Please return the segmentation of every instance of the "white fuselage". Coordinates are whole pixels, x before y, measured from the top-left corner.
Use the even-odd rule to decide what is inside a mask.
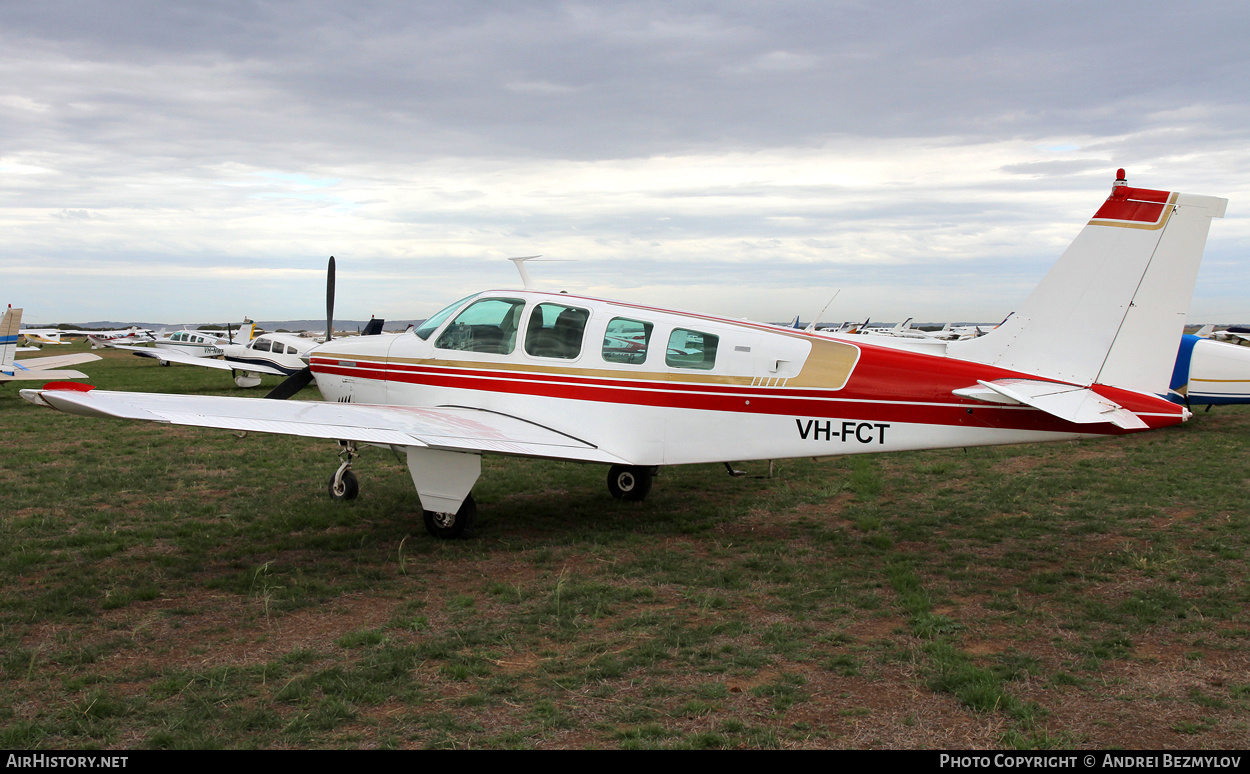
[[[247,371],[249,366],[262,366],[274,369],[288,375],[305,368],[305,363],[302,356],[311,350],[317,344],[294,334],[276,333],[268,333],[258,336],[245,344],[228,344],[218,345],[225,361],[238,366],[239,371]]]
[[[1023,405],[988,405],[956,396],[952,390],[1019,373],[948,358],[942,341],[822,334],[567,295],[520,291],[491,291],[466,300],[431,331],[334,341],[314,349],[310,360],[319,389],[327,401],[426,407],[466,407],[524,418],[542,417],[542,426],[595,444],[598,448],[639,466],[813,456],[1064,439],[1117,430],[1065,422]],[[585,319],[574,347],[558,343],[555,325],[535,325],[540,307],[575,311]],[[513,305],[513,311],[497,325],[474,322],[470,306],[487,302]],[[1149,408],[1144,414],[1165,425],[1181,420],[1181,413],[1162,400],[1143,397]]]
[[[224,354],[220,346],[222,341],[216,337],[194,331],[178,331],[166,337],[155,339],[152,343],[153,347],[179,352],[196,357],[215,357]]]

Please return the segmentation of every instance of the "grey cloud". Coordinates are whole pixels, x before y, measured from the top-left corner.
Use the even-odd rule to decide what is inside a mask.
[[[393,255],[422,234],[455,232],[461,253],[542,252],[541,242],[576,232],[588,243],[661,261],[660,275],[687,281],[763,282],[750,260],[825,283],[845,283],[846,261],[883,286],[914,280],[919,255],[938,267],[928,281],[946,288],[952,276],[1017,285],[1000,258],[967,252],[1004,250],[1024,266],[1053,257],[1053,198],[1119,166],[1158,185],[1189,185],[1197,192],[1226,195],[1250,175],[1247,141],[1250,15],[1243,4],[1087,3],[683,2],[217,2],[44,0],[0,5],[0,213],[16,261],[101,266],[128,260],[167,266],[298,267],[325,242],[363,243],[363,221],[380,228],[377,264],[412,267]],[[490,198],[491,166],[527,165],[525,183],[543,184],[534,168],[570,169],[550,162],[747,154],[785,149],[859,148],[883,137],[950,156],[994,142],[1050,140],[1071,137],[1072,149],[994,160],[1002,177],[974,182],[914,180],[905,170],[861,184],[875,195],[858,199],[838,185],[707,182],[691,167],[689,184],[627,182],[627,193],[604,193],[592,208],[518,191]],[[257,174],[266,171],[350,180],[351,202],[330,186],[323,192]],[[440,253],[417,267],[456,290],[455,279],[478,268]],[[893,248],[859,253],[861,235],[885,234]],[[328,216],[363,209],[339,237]],[[423,197],[410,194],[423,173],[443,175]],[[470,186],[452,185],[461,162],[477,164]],[[1045,250],[1018,236],[1047,230]],[[1051,196],[1044,206],[1026,206],[1025,191]],[[292,248],[311,223],[326,230]],[[586,185],[569,188],[590,201],[600,195]],[[999,229],[1017,234],[1011,251]],[[1212,240],[1236,231],[1221,223]]]
[[[105,77],[64,83],[65,70],[29,74],[28,96],[51,94],[64,101],[56,110],[66,135],[125,141],[124,120],[139,119],[231,155],[263,153],[279,158],[356,159],[372,152],[409,160],[431,154],[515,154],[569,158],[619,157],[686,151],[693,147],[748,148],[817,143],[840,134],[892,136],[1040,134],[1060,123],[1071,133],[1122,133],[1148,125],[1160,107],[1201,103],[1244,112],[1246,14],[1237,5],[1204,6],[1201,14],[1185,6],[1118,3],[954,4],[648,2],[624,4],[530,3],[284,3],[50,2],[5,5],[0,16],[9,52],[54,52],[66,66],[98,67]],[[144,68],[148,76],[127,77],[126,68]]]

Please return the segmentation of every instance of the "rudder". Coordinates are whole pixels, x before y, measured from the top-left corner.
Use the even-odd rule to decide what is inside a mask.
[[[1087,386],[1098,383],[1151,394],[1166,395],[1211,219],[1224,216],[1227,199],[1128,187],[1121,169],[1110,196],[1015,314],[986,336],[950,344],[951,356]]]

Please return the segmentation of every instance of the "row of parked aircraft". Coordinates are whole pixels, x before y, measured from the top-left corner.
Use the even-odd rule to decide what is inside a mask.
[[[328,487],[335,498],[354,498],[359,485],[351,466],[362,444],[388,447],[404,455],[431,534],[447,538],[463,536],[478,512],[471,493],[481,471],[481,454],[495,453],[607,464],[609,491],[618,499],[641,500],[660,466],[1045,441],[1123,434],[1179,424],[1191,411],[1167,399],[1185,319],[1211,220],[1225,215],[1226,199],[1129,186],[1121,169],[1109,196],[1018,311],[985,335],[963,340],[926,340],[802,330],[531,288],[489,290],[456,300],[408,334],[328,340],[303,352],[307,364],[269,395],[284,398],[314,379],[324,402],[111,392],[71,383],[21,391],[33,403],[71,413],[288,434],[336,440],[341,460]],[[326,331],[332,331],[333,262],[331,258]]]

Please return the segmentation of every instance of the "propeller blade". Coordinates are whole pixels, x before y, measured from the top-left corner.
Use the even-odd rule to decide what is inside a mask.
[[[266,399],[285,400],[295,395],[310,383],[313,379],[313,374],[310,366],[306,366],[288,377],[265,396]],[[326,306],[327,321],[326,330],[326,343],[332,339],[333,327],[333,313],[335,289],[335,258],[331,256],[328,263],[327,277]],[[305,363],[309,358],[305,357]]]
[[[328,263],[326,300],[327,312],[326,343],[332,339],[333,325],[333,313],[335,289],[335,258],[331,256]]]
[[[310,367],[305,367],[285,379],[264,397],[268,399],[285,400],[295,395],[312,381],[313,375]]]

